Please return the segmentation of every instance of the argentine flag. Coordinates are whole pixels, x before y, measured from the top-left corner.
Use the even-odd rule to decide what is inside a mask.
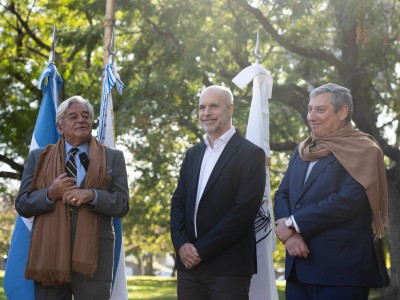
[[[32,226],[33,218],[28,219],[17,215],[8,255],[5,272],[4,283],[4,290],[6,295],[9,300],[34,300],[34,284],[32,280],[26,280],[24,277],[24,272],[27,260],[30,243],[30,233]],[[62,80],[54,64],[50,63],[41,73],[39,80],[38,88],[42,89],[45,79],[47,79],[43,91],[43,97],[33,134],[30,150],[56,143],[59,137],[56,125],[56,112],[58,105],[58,93],[62,85]]]

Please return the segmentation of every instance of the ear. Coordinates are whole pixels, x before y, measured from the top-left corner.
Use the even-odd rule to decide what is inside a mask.
[[[58,123],[56,124],[58,132],[61,134],[63,134],[62,126]]]
[[[228,105],[230,106],[228,108],[229,112],[229,117],[231,117],[232,118],[234,110],[234,104],[232,103]]]
[[[339,116],[340,120],[345,120],[347,118],[349,111],[348,107],[347,105],[343,105],[341,109],[339,111]]]

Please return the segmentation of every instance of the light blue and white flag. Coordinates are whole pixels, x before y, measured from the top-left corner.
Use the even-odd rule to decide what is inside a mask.
[[[274,228],[274,219],[272,211],[272,205],[269,168],[267,164],[266,169],[266,179],[265,190],[262,204],[256,218],[255,223],[257,247],[257,274],[253,275],[251,282],[249,296],[249,300],[278,300],[278,296],[272,255],[276,247]],[[253,80],[253,85],[252,98],[246,134],[246,138],[263,149],[268,161],[270,157],[270,150],[269,141],[270,137],[269,128],[269,106],[268,101],[272,96],[273,78],[258,62],[241,71],[232,81],[240,88],[243,89]]]
[[[105,145],[112,148],[115,148],[114,120],[112,98],[112,90],[115,85],[119,94],[122,95],[123,84],[114,64],[112,64],[110,58],[110,63],[106,65],[102,93],[102,98],[100,110],[100,116],[98,132],[98,140]],[[113,278],[111,300],[128,300],[125,267],[125,256],[122,237],[122,224],[121,219],[117,218],[113,219],[115,233],[116,237],[115,242]]]
[[[7,260],[4,281],[4,290],[6,295],[9,300],[34,300],[34,284],[32,280],[25,280],[24,273],[30,245],[30,233],[32,226],[33,218],[27,219],[17,215]],[[59,138],[59,134],[56,125],[56,112],[58,105],[58,93],[62,85],[62,80],[54,64],[50,63],[41,73],[38,88],[42,89],[44,84],[43,96],[35,126],[31,144],[30,151],[34,149],[56,143]]]

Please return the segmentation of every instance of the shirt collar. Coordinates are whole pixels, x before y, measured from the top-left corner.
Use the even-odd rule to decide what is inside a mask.
[[[65,141],[65,145],[66,153],[70,153],[68,152],[72,149],[70,148],[78,148],[79,150],[79,152],[84,152],[88,153],[88,142],[82,144],[76,147],[72,146],[72,145]]]
[[[214,143],[214,148],[224,144],[227,144],[233,135],[235,134],[236,130],[234,126],[233,125],[230,129],[217,139]],[[206,133],[203,137],[203,139],[207,147],[210,147],[210,145],[207,134]]]

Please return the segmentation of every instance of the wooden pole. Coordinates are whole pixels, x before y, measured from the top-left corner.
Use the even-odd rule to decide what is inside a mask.
[[[113,28],[115,24],[115,9],[114,0],[106,0],[105,24],[104,42],[103,51],[103,69],[104,69],[108,62],[109,56],[109,52],[108,54],[107,48],[111,40]]]

